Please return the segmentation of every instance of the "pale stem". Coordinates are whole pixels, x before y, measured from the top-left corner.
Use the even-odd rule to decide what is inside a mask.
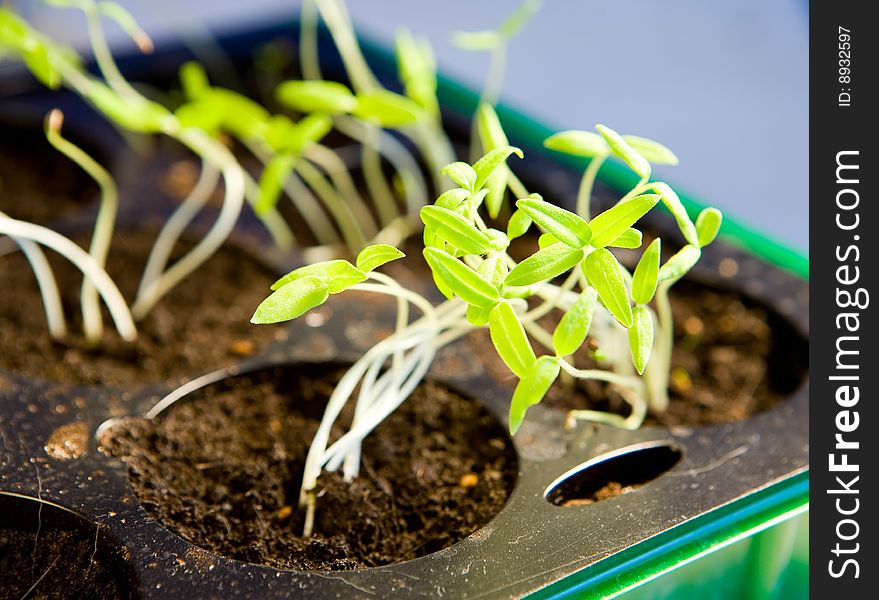
[[[163,226],[150,252],[137,292],[138,297],[159,277],[166,266],[171,253],[179,238],[208,200],[218,184],[220,172],[213,166],[206,164],[202,161],[199,177],[194,187],[175,210]]]
[[[96,2],[88,0],[83,7],[87,20],[87,26],[90,43],[97,64],[108,85],[121,95],[129,97],[142,97],[139,93],[131,86],[120,72],[107,42],[101,21],[101,15]]]
[[[294,171],[301,175],[304,181],[315,193],[319,197],[338,225],[345,243],[352,251],[364,246],[367,240],[356,217],[338,192],[320,172],[316,167],[306,161],[298,161],[294,167]]]
[[[122,338],[127,341],[134,341],[138,335],[127,305],[119,290],[103,268],[85,251],[70,240],[47,228],[6,217],[0,217],[0,233],[19,239],[30,240],[50,248],[66,258],[93,282],[108,308],[117,330]]]
[[[381,225],[385,226],[392,222],[400,214],[396,198],[387,181],[384,173],[380,154],[377,150],[378,144],[377,128],[373,126],[367,126],[367,142],[361,145],[363,173],[367,187],[376,207]]]
[[[608,155],[597,156],[592,158],[584,171],[578,191],[576,206],[576,213],[588,221],[591,219],[590,206],[594,183],[601,167]]]
[[[118,191],[111,175],[87,153],[60,135],[61,117],[60,111],[53,111],[47,119],[46,136],[51,145],[78,165],[99,185],[101,199],[89,248],[89,253],[100,266],[104,267],[111,243],[118,207]],[[81,305],[85,340],[91,346],[99,343],[103,334],[102,316],[97,292],[92,281],[86,278],[82,283],[81,294]]]
[[[342,59],[347,73],[356,91],[369,91],[381,87],[379,83],[371,71],[362,54],[356,38],[350,18],[343,3],[337,0],[317,0],[317,7],[329,30]]]
[[[326,147],[319,144],[309,144],[304,151],[305,158],[312,161],[324,170],[356,216],[367,239],[374,237],[379,229],[375,222],[372,214],[357,190],[349,173],[348,166],[340,159],[336,153]],[[360,248],[351,248],[355,250]]]
[[[654,347],[655,356],[651,359],[651,366],[654,370],[651,374],[651,387],[649,397],[650,406],[654,411],[661,412],[668,407],[668,377],[673,347],[673,333],[674,329],[672,311],[668,293],[673,281],[666,281],[659,284],[655,296],[657,316],[657,328],[656,343]]]
[[[318,49],[318,14],[315,0],[303,0],[300,13],[300,61],[303,79],[310,80],[321,80],[322,76],[320,67]]]
[[[46,317],[48,329],[51,337],[55,339],[62,339],[67,334],[67,327],[62,304],[55,277],[50,265],[39,245],[28,239],[10,237],[19,247],[31,266],[39,287]],[[0,212],[0,219],[9,219],[7,214]]]
[[[138,295],[132,310],[136,318],[140,319],[146,316],[159,300],[176,285],[210,258],[224,242],[232,231],[239,216],[244,202],[245,186],[243,170],[228,149],[206,135],[203,131],[194,129],[184,129],[177,136],[179,140],[222,172],[225,186],[225,193],[222,207],[215,223],[199,243]]]
[[[259,218],[271,237],[274,244],[281,250],[288,250],[295,246],[296,240],[292,231],[275,206],[260,215]],[[244,180],[244,196],[248,204],[252,207],[258,203],[260,195],[259,185],[250,174],[242,169],[242,173]]]

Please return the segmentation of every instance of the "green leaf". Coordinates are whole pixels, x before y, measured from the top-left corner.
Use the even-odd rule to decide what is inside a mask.
[[[503,205],[508,181],[507,170],[506,166],[496,170],[489,176],[484,185],[486,193],[485,201],[486,207],[491,218],[497,218]]]
[[[205,92],[201,100],[208,105],[213,105],[221,110],[223,114],[222,127],[239,139],[258,139],[262,137],[272,115],[266,109],[256,102],[237,92],[221,88],[212,88]]]
[[[333,125],[332,118],[324,114],[317,113],[307,115],[295,124],[297,132],[301,138],[301,143],[307,142],[316,143],[323,139],[332,129]]]
[[[509,271],[504,260],[500,256],[494,255],[484,260],[477,270],[478,274],[484,279],[489,282],[497,288],[501,287]]]
[[[425,225],[429,227],[446,242],[468,254],[483,254],[491,250],[491,241],[487,235],[479,230],[473,223],[460,214],[448,209],[433,205],[423,206],[420,212],[421,218]]]
[[[350,113],[356,110],[358,106],[358,101],[352,92],[343,84],[331,81],[285,81],[276,88],[275,93],[278,100],[286,106],[296,111],[303,113],[323,112],[329,114]]]
[[[599,135],[592,132],[576,130],[567,130],[555,134],[544,140],[543,144],[546,148],[572,155],[592,158],[606,155],[610,153],[610,148],[605,140]]]
[[[476,180],[476,173],[471,165],[460,161],[449,164],[442,168],[441,172],[447,175],[462,188],[472,192],[477,189],[475,184]]]
[[[690,245],[686,245],[668,260],[659,270],[659,281],[673,281],[678,279],[687,273],[698,261],[701,256],[701,251],[696,246]]]
[[[503,252],[510,246],[510,242],[505,233],[496,229],[490,228],[483,233],[489,238],[491,250],[495,252]]]
[[[383,265],[392,261],[405,257],[404,253],[395,247],[385,244],[375,244],[366,247],[360,251],[356,259],[356,268],[365,273],[370,272]]]
[[[469,190],[461,188],[455,188],[443,192],[435,202],[435,205],[450,210],[457,211],[472,194]]]
[[[654,324],[652,315],[649,309],[644,306],[636,306],[633,313],[633,323],[628,332],[629,344],[634,366],[639,374],[643,374],[646,367],[652,350],[654,337]]]
[[[556,237],[549,233],[544,233],[539,236],[538,241],[538,249],[543,249],[557,243],[562,243]]]
[[[366,274],[347,261],[337,259],[304,266],[292,271],[278,280],[271,286],[271,290],[277,290],[289,283],[303,278],[316,277],[326,282],[330,294],[335,294],[343,291],[363,281],[367,278]]]
[[[530,227],[532,223],[532,221],[528,214],[518,208],[511,216],[508,222],[507,229],[507,237],[511,240],[524,235]]]
[[[509,146],[509,142],[503,130],[498,117],[495,111],[491,105],[487,103],[481,103],[477,112],[477,124],[483,152],[487,152],[493,149]]]
[[[184,95],[189,100],[195,100],[202,96],[211,86],[206,72],[203,66],[199,63],[195,61],[189,61],[180,66],[179,72],[179,77]]]
[[[465,32],[461,31],[452,33],[452,43],[457,47],[464,50],[475,51],[484,51],[491,50],[499,46],[504,41],[499,32],[488,30],[474,32]]]
[[[467,265],[446,253],[435,248],[425,248],[422,253],[432,270],[453,293],[469,304],[481,307],[493,306],[499,299],[497,288],[481,277]]]
[[[629,228],[616,239],[606,246],[631,249],[639,249],[642,244],[642,233],[638,230],[633,228]]]
[[[632,312],[622,273],[622,269],[615,256],[609,251],[603,248],[593,251],[583,259],[583,271],[590,283],[597,291],[600,298],[605,306],[624,327],[630,327],[632,323]]]
[[[592,237],[590,243],[593,247],[600,248],[605,246],[617,239],[621,235],[659,202],[660,196],[653,194],[644,194],[630,199],[607,210],[596,216],[590,223],[592,231]]]
[[[526,376],[536,360],[534,352],[528,340],[526,333],[513,308],[506,302],[499,302],[491,311],[489,322],[490,335],[494,346],[502,360],[512,372],[520,378]]]
[[[466,313],[466,318],[468,322],[477,327],[481,327],[489,323],[490,316],[492,309],[491,307],[483,307],[472,305],[468,305]]]
[[[551,279],[567,271],[579,262],[583,257],[583,249],[574,248],[562,243],[557,243],[540,250],[520,263],[510,272],[505,281],[506,286],[525,286]]]
[[[628,145],[649,162],[655,164],[677,165],[679,161],[676,155],[669,149],[665,146],[652,140],[632,135],[623,135],[622,138]]]
[[[425,41],[416,41],[408,31],[403,30],[397,33],[395,47],[399,74],[406,94],[431,114],[438,115],[439,111],[436,95],[437,83],[435,59],[430,45]]]
[[[357,107],[352,113],[355,117],[373,122],[385,128],[394,128],[412,124],[420,120],[424,114],[420,106],[408,97],[381,89],[371,91],[360,92],[356,95],[357,101]]]
[[[276,323],[295,319],[311,309],[320,305],[327,300],[329,294],[328,285],[324,280],[318,277],[308,276],[289,282],[276,290],[258,306],[251,319],[251,323],[258,324]]]
[[[703,247],[709,245],[716,237],[720,229],[722,222],[722,213],[716,208],[709,207],[702,210],[697,218],[695,226],[698,237],[698,246]]]
[[[498,167],[502,165],[511,154],[515,154],[520,158],[524,157],[522,151],[516,147],[508,146],[492,149],[476,162],[473,167],[476,173],[476,177],[474,189],[480,189],[487,179]]]
[[[559,240],[574,248],[581,248],[587,244],[592,236],[592,232],[588,223],[578,215],[557,206],[544,201],[537,194],[532,197],[517,200],[517,207],[527,213],[540,229],[555,236]]]
[[[277,154],[269,161],[261,174],[259,182],[259,197],[253,208],[257,216],[263,216],[277,205],[284,184],[292,172],[295,162],[295,158],[286,154]]]
[[[511,404],[509,418],[509,428],[511,435],[515,435],[523,422],[527,409],[541,402],[543,398],[558,376],[560,369],[560,362],[557,357],[545,355],[539,358],[520,381],[514,392]]]
[[[672,214],[675,219],[680,230],[686,241],[690,244],[698,246],[698,237],[696,229],[686,211],[677,194],[673,191],[671,187],[662,182],[657,182],[652,185],[653,190],[661,195],[663,203]]]
[[[541,4],[541,0],[524,0],[520,6],[508,17],[499,25],[497,31],[503,38],[508,39],[515,35],[531,18],[535,14],[539,11]]]
[[[35,78],[48,87],[52,89],[57,89],[60,85],[61,81],[60,74],[50,60],[49,53],[45,45],[34,40],[22,51],[21,55],[22,59]]]
[[[91,103],[109,118],[126,129],[137,132],[146,133],[157,133],[161,131],[166,120],[171,118],[171,113],[164,107],[158,103],[140,98],[131,98],[122,96],[104,84],[93,80],[86,91],[86,96]]]
[[[598,300],[597,290],[588,286],[580,295],[569,310],[564,315],[553,333],[553,344],[557,355],[564,356],[572,354],[582,345],[589,331],[594,310]]]
[[[649,178],[651,173],[651,168],[649,162],[632,148],[617,132],[603,125],[599,124],[595,127],[610,147],[613,153],[627,164],[637,175],[643,179]]]
[[[649,303],[653,297],[658,283],[660,258],[661,254],[661,242],[660,238],[656,238],[647,248],[644,252],[633,274],[632,287],[632,296],[634,301],[638,304],[645,305]]]

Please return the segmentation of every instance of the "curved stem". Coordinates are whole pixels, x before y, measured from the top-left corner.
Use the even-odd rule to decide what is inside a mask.
[[[202,130],[186,129],[179,133],[178,139],[222,172],[225,186],[225,194],[223,204],[217,219],[212,227],[201,241],[189,252],[149,285],[137,298],[132,308],[132,312],[138,320],[144,318],[160,299],[176,285],[210,258],[228,237],[236,223],[244,202],[245,186],[243,170],[231,154],[229,150],[208,136]]]
[[[310,187],[321,200],[335,220],[341,232],[343,240],[350,250],[355,251],[365,245],[367,240],[356,217],[337,191],[315,167],[307,161],[298,161],[294,167],[294,171],[301,175],[306,184]]]
[[[348,166],[340,159],[336,153],[326,147],[319,144],[311,144],[304,150],[304,157],[312,161],[323,169],[347,203],[357,219],[367,239],[374,237],[379,229],[371,212],[357,190],[349,173]],[[360,248],[351,248],[353,252]]]
[[[576,206],[576,213],[588,221],[591,217],[590,211],[591,209],[590,204],[595,180],[600,169],[608,155],[603,155],[592,158],[584,171],[578,191]]]
[[[220,173],[214,166],[205,164],[202,160],[202,165],[198,180],[193,188],[173,213],[163,226],[150,252],[139,286],[136,296],[140,296],[160,275],[165,268],[171,253],[176,243],[182,234],[206,203],[217,186]]]
[[[71,142],[62,137],[60,131],[63,118],[61,112],[54,109],[47,118],[46,135],[48,141],[56,149],[74,162],[98,184],[101,195],[101,199],[89,248],[89,253],[102,268],[104,268],[112,239],[118,208],[118,191],[112,176],[88,154]],[[85,278],[81,288],[81,306],[85,339],[88,345],[98,345],[103,335],[103,321],[97,292],[91,280]]]
[[[343,3],[337,0],[317,0],[317,6],[320,13],[329,30],[342,59],[344,66],[353,86],[356,91],[367,91],[382,87],[373,74],[362,54],[356,38],[350,18]]]
[[[19,239],[30,240],[50,248],[63,255],[92,281],[108,308],[112,318],[121,337],[128,342],[136,339],[137,333],[131,314],[121,294],[115,284],[100,265],[87,253],[73,242],[48,228],[6,217],[0,217],[0,233]]]
[[[318,14],[315,0],[303,0],[300,13],[300,63],[303,79],[310,80],[321,80],[322,76],[319,62],[318,43]]]

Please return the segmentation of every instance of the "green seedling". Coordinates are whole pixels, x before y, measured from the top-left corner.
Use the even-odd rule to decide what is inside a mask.
[[[424,229],[424,257],[446,302],[437,306],[374,269],[387,260],[403,257],[393,246],[369,247],[354,265],[345,261],[322,262],[297,269],[275,283],[274,291],[257,309],[251,321],[261,324],[290,320],[325,302],[330,295],[353,289],[389,295],[420,310],[423,316],[410,323],[407,312],[398,322],[395,333],[372,348],[345,375],[333,393],[308,457],[300,497],[307,510],[306,536],[310,533],[315,504],[314,489],[321,470],[343,468],[347,480],[358,474],[360,441],[405,399],[425,373],[438,349],[476,328],[487,327],[496,352],[519,381],[510,403],[509,428],[513,435],[523,426],[529,408],[539,403],[562,372],[576,379],[594,379],[610,383],[633,406],[630,417],[580,410],[571,416],[633,429],[640,425],[649,407],[659,411],[666,405],[672,324],[667,302],[667,289],[695,265],[704,244],[712,241],[720,224],[720,212],[707,208],[694,225],[667,183],[649,182],[650,158],[674,156],[658,144],[638,138],[640,151],[611,129],[598,124],[596,134],[553,136],[549,144],[561,149],[618,157],[640,176],[640,182],[615,205],[593,217],[569,211],[532,194],[518,199],[503,231],[487,226],[485,217],[497,212],[487,205],[494,176],[509,169],[508,160],[522,151],[508,145],[494,147],[473,164],[453,162],[443,171],[457,186],[420,211]],[[610,249],[641,247],[642,235],[635,227],[646,214],[662,202],[673,211],[687,245],[663,264],[660,239],[650,242],[631,274]],[[534,227],[541,235],[538,249],[518,263],[507,252],[510,238],[521,236]],[[605,368],[577,369],[571,357],[583,346],[588,335],[599,344]],[[347,433],[330,445],[328,435],[341,409],[358,388],[354,421]],[[539,320],[554,310],[562,316],[551,332]],[[505,141],[497,123],[483,140]]]

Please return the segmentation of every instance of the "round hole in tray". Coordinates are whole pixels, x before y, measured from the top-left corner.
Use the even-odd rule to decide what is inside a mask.
[[[628,447],[583,463],[565,473],[548,486],[544,494],[545,499],[555,505],[565,507],[588,505],[633,491],[661,476],[675,466],[682,459],[682,453],[677,447],[664,443],[651,443],[651,444]]]
[[[56,505],[31,498],[0,492],[0,570],[2,581],[0,588],[0,599],[29,597],[38,598],[134,598],[134,576],[128,560],[128,550],[108,535],[104,529],[71,511]]]
[[[304,515],[297,502],[305,455],[327,400],[347,366],[339,363],[305,363],[296,365],[263,368],[206,385],[161,412],[155,419],[128,419],[109,427],[100,437],[102,448],[128,462],[130,482],[145,511],[173,532],[199,547],[246,562],[293,570],[343,570],[397,563],[441,550],[477,531],[502,509],[511,493],[518,469],[515,452],[502,424],[478,403],[428,380],[367,438],[362,451],[361,474],[352,484],[344,484],[340,473],[324,473],[319,481],[315,534],[310,540],[301,538]],[[343,429],[335,428],[332,437],[337,438]]]

